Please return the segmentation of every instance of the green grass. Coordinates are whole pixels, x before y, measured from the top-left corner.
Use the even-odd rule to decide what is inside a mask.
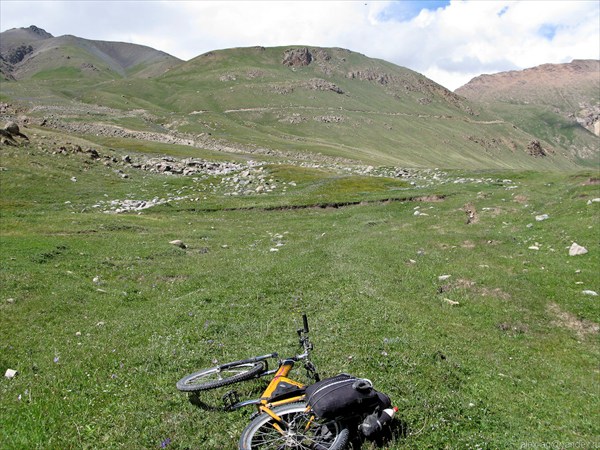
[[[480,105],[455,96],[413,71],[342,49],[325,49],[330,58],[326,61],[317,59],[308,66],[292,68],[282,65],[283,54],[290,46],[264,49],[234,49],[212,52],[173,68],[160,76],[147,79],[126,78],[78,50],[67,48],[71,58],[52,57],[34,79],[3,84],[3,95],[13,101],[58,103],[71,107],[79,104],[102,105],[121,111],[143,110],[153,116],[93,118],[130,129],[166,132],[165,124],[175,124],[170,130],[196,135],[204,134],[218,140],[248,147],[296,152],[303,155],[321,154],[379,165],[481,169],[485,168],[529,170],[575,170],[584,167],[599,167],[597,137],[541,105]],[[541,140],[544,148],[552,150],[546,158],[534,158],[527,153],[527,144],[536,139]],[[311,88],[314,79],[326,80],[343,90],[343,94]],[[389,77],[385,83],[357,78],[349,78],[348,73],[369,72]],[[68,120],[90,121],[89,113],[68,110]],[[81,62],[92,62],[97,70],[84,74],[80,69]],[[47,112],[36,113],[40,120]],[[72,77],[78,77],[78,83],[71,83]],[[312,49],[315,56],[320,49]]]
[[[284,193],[234,198],[206,190],[207,200],[174,202],[138,213],[110,215],[91,207],[105,198],[147,198],[187,188],[200,189],[190,178],[158,176],[132,171],[130,179],[121,179],[111,169],[81,158],[50,154],[50,145],[36,139],[30,148],[0,148],[0,241],[0,330],[0,370],[18,369],[17,378],[0,380],[0,426],[3,448],[157,448],[169,438],[168,448],[233,448],[252,411],[229,413],[198,408],[174,388],[177,380],[187,373],[213,364],[274,351],[289,355],[296,351],[295,331],[302,311],[309,315],[316,364],[324,376],[347,372],[370,379],[392,398],[407,434],[396,436],[385,448],[475,448],[508,449],[554,442],[591,448],[598,445],[598,332],[592,328],[600,322],[600,309],[595,298],[581,294],[584,289],[599,291],[598,203],[587,205],[589,199],[600,197],[598,185],[586,183],[596,172],[572,174],[504,171],[456,172],[450,176],[489,181],[439,184],[416,189],[397,179],[344,176],[323,170],[273,164],[264,169],[279,182],[296,182]],[[480,222],[468,225],[463,208],[469,202],[476,207]],[[585,246],[589,254],[569,258],[567,248],[573,241]],[[399,200],[429,195],[447,195],[441,202]],[[261,382],[242,386],[242,394],[257,395]],[[363,200],[363,204],[334,208],[314,207],[328,203],[351,203]],[[208,404],[218,406],[220,392],[202,397]],[[180,238],[189,246],[183,250],[168,243]],[[133,149],[110,142],[120,153]],[[537,222],[535,215],[549,214],[549,220]],[[451,307],[445,299],[460,302]]]

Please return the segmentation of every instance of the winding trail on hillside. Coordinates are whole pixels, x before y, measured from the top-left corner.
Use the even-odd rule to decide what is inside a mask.
[[[302,106],[289,106],[287,107],[265,107],[243,108],[223,110],[223,114],[227,114],[245,112],[270,112],[296,110],[305,110],[332,113],[333,112],[344,112],[394,117],[398,116],[423,118],[430,119],[443,119],[450,120],[457,119],[456,117],[449,115],[414,114],[402,112],[386,112],[369,110],[349,109],[342,108],[334,109],[318,107]],[[459,118],[458,120],[474,124],[490,125],[495,124],[502,124],[507,123],[503,120],[498,119],[496,120],[480,121],[467,118]],[[215,111],[202,111],[206,112],[219,113]]]

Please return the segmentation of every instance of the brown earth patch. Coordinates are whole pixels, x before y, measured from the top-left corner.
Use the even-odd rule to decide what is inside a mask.
[[[474,281],[463,279],[458,279],[457,281],[443,285],[438,288],[438,293],[443,293],[451,291],[455,289],[469,289],[473,288],[476,284]]]
[[[446,196],[434,195],[429,195],[431,196],[426,196],[418,197],[414,198],[413,201],[420,202],[440,202],[444,201],[445,197]]]
[[[600,178],[592,177],[591,177],[586,181],[581,184],[584,185],[595,185],[600,184]]]
[[[467,224],[471,224],[478,223],[479,221],[479,216],[477,211],[475,207],[472,203],[468,203],[464,205],[463,210],[467,215]]]
[[[600,325],[596,323],[584,319],[580,319],[576,316],[566,311],[562,310],[558,304],[554,303],[550,303],[547,307],[548,312],[549,312],[557,319],[551,323],[555,325],[572,330],[580,337],[584,337],[590,334],[597,334],[600,330]]]
[[[520,194],[519,194],[515,196],[514,197],[514,201],[521,204],[524,204],[528,202],[528,197],[524,195]]]
[[[492,289],[484,288],[482,288],[478,291],[480,292],[482,296],[488,296],[501,299],[502,300],[508,300],[512,297],[507,293],[502,290],[503,289],[498,288]]]
[[[461,245],[462,248],[471,249],[476,247],[476,246],[472,241],[466,240]]]

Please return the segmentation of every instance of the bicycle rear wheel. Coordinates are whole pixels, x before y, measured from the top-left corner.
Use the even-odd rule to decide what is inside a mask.
[[[256,417],[244,430],[240,439],[239,450],[283,450],[287,449],[304,450],[342,450],[347,445],[349,437],[349,429],[339,422],[335,421],[324,421],[316,418],[311,411],[306,411],[306,403],[293,403],[277,407],[272,410],[283,422],[278,422],[268,414],[264,413]]]
[[[184,392],[194,392],[213,389],[258,377],[262,373],[266,370],[264,362],[240,362],[226,364],[199,371],[186,376],[177,382],[177,389]]]

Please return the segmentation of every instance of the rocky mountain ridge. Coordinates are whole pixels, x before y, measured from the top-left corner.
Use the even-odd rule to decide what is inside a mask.
[[[491,103],[496,102],[523,105],[544,105],[567,118],[574,120],[597,136],[600,136],[600,60],[574,60],[570,63],[558,64],[546,64],[522,70],[480,75],[455,91],[457,94],[475,101]]]
[[[552,102],[561,97],[567,106],[578,100],[566,90],[551,90],[543,102],[515,99],[503,102],[511,108],[496,109],[500,100],[488,101],[484,90],[471,87],[495,85],[484,75],[463,89],[467,94],[453,93],[415,71],[345,49],[302,46],[236,48],[211,51],[184,63],[148,47],[113,42],[93,41],[71,36],[54,37],[36,26],[2,32],[0,50],[0,69],[15,82],[3,83],[3,94],[11,108],[24,111],[22,124],[46,127],[68,134],[103,137],[115,140],[148,141],[168,145],[182,145],[225,152],[280,157],[291,155],[298,160],[346,159],[368,164],[390,164],[408,167],[500,167],[530,168],[571,167],[597,159],[597,143],[582,126],[594,125],[594,116],[578,116]],[[581,98],[593,98],[589,78],[580,83]],[[579,72],[594,72],[583,63],[579,63]],[[520,74],[511,73],[507,79],[519,79]],[[18,120],[8,113],[3,120]],[[523,109],[530,115],[523,119]]]
[[[12,29],[1,33],[0,46],[0,74],[7,80],[28,79],[50,69],[57,69],[71,67],[76,70],[90,73],[97,72],[98,75],[125,77],[133,75],[139,77],[150,77],[158,75],[183,62],[164,52],[145,46],[130,43],[90,40],[68,35],[56,37],[37,26],[33,25],[27,28]]]

